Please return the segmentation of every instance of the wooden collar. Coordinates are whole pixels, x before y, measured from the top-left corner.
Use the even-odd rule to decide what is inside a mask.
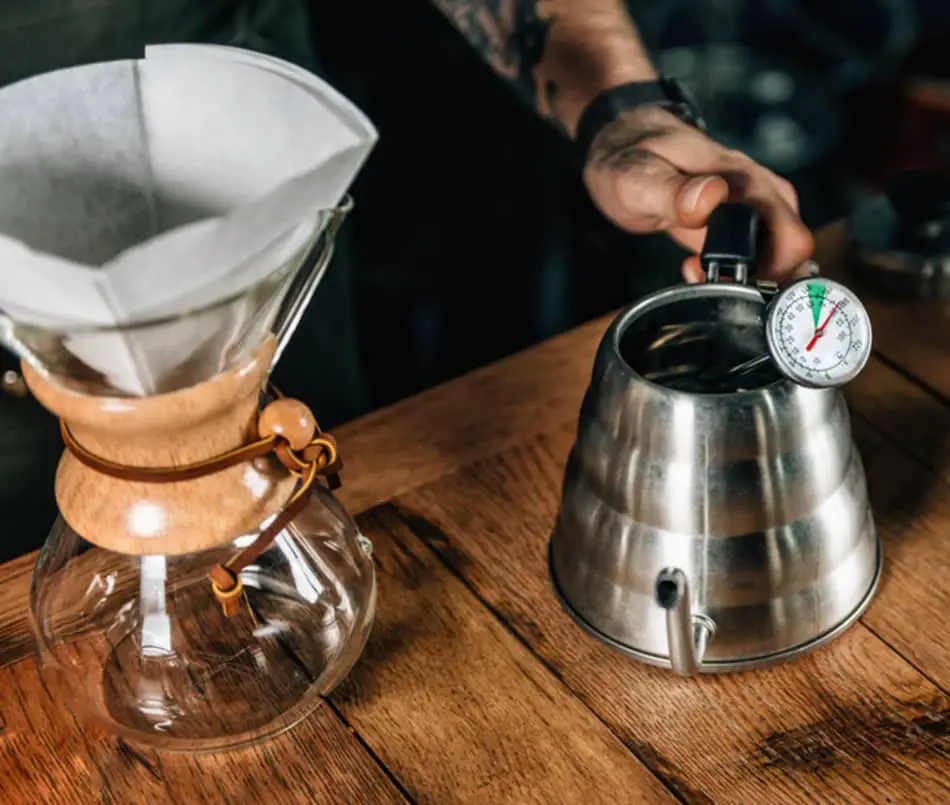
[[[133,467],[116,463],[91,453],[76,440],[65,421],[61,419],[60,426],[66,448],[82,463],[94,471],[122,480],[147,483],[179,483],[213,474],[227,468],[273,453],[288,471],[299,479],[293,493],[268,526],[262,530],[255,540],[224,563],[216,565],[209,573],[212,589],[227,618],[239,613],[243,592],[240,572],[264,553],[278,535],[305,507],[311,490],[318,477],[324,476],[330,489],[336,489],[341,485],[340,474],[342,464],[335,441],[330,434],[322,431],[310,410],[300,401],[284,397],[274,389],[277,398],[262,409],[257,422],[258,439],[207,459],[186,465],[165,467]]]

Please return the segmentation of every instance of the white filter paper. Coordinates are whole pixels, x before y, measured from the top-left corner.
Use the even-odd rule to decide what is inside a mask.
[[[122,326],[228,299],[262,280],[304,248],[328,219],[318,213],[340,204],[377,140],[376,129],[357,107],[315,75],[280,59],[230,47],[207,45],[162,45],[147,48],[143,59],[99,63],[40,75],[0,89],[0,308],[15,322],[65,328]],[[278,297],[265,311],[252,304],[230,306],[226,312],[187,319],[172,328],[77,334],[69,337],[68,349],[128,394],[157,393],[178,380],[182,365],[193,374],[215,371],[229,345],[247,337],[250,327],[263,336],[277,312]]]

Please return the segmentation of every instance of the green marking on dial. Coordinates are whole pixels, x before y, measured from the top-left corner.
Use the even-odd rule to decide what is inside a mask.
[[[816,283],[808,283],[807,287],[809,300],[811,306],[815,328],[819,328],[820,322],[821,310],[824,302],[826,289],[824,284],[815,282]]]

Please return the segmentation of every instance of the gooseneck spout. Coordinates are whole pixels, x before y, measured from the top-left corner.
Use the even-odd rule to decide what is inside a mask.
[[[685,572],[677,568],[667,568],[660,572],[656,579],[655,590],[657,603],[666,610],[666,618],[668,649],[673,670],[677,673],[686,676],[692,676],[699,672],[708,642],[714,634],[715,626],[712,620],[706,616],[692,614],[688,582]]]

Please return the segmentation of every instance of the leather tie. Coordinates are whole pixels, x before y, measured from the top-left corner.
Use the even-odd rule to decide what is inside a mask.
[[[305,507],[311,490],[318,477],[324,477],[330,489],[339,489],[342,464],[335,440],[329,433],[321,431],[315,418],[306,405],[297,400],[284,397],[274,388],[275,399],[261,411],[257,423],[258,439],[208,459],[186,465],[167,467],[129,467],[98,456],[85,449],[74,437],[65,421],[60,420],[61,432],[67,449],[82,463],[93,470],[122,480],[145,483],[174,483],[204,477],[239,464],[273,453],[286,469],[299,480],[293,493],[268,526],[262,530],[255,540],[224,563],[215,566],[209,573],[212,589],[226,617],[232,617],[239,612],[244,590],[239,573],[257,559],[270,547],[276,537]]]

